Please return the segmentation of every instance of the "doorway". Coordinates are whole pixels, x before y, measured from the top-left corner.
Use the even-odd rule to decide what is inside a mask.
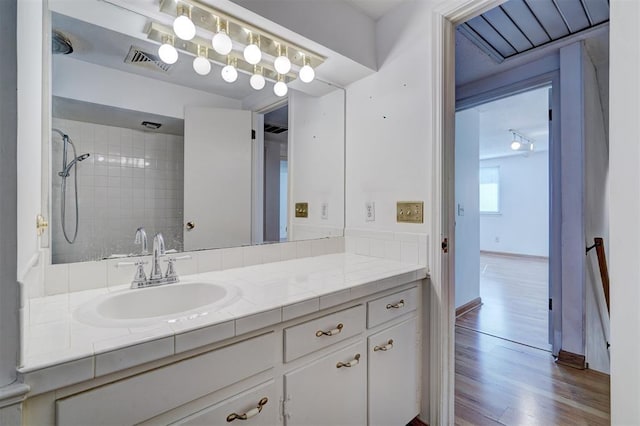
[[[288,104],[264,114],[264,228],[263,242],[274,242],[287,241],[288,233],[288,218],[287,214],[288,196]]]
[[[548,303],[549,297],[549,133],[550,125],[548,116],[551,87],[546,84],[515,93],[486,101],[456,112],[455,179],[456,225],[456,326],[545,350],[550,351]]]

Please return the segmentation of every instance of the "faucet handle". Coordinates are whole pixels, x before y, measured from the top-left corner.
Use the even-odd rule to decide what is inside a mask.
[[[181,256],[173,256],[169,257],[164,261],[168,264],[165,276],[165,278],[177,278],[177,272],[175,268],[175,261],[180,260],[191,259],[191,255],[185,255]]]

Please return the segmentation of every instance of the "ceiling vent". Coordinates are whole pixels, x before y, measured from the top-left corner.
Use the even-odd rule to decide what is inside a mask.
[[[265,126],[264,131],[268,133],[279,134],[288,131],[288,128],[284,127],[276,126],[278,125],[269,124],[265,123]]]
[[[124,62],[145,68],[151,70],[166,73],[172,68],[172,65],[166,64],[156,55],[144,51],[140,48],[132,45],[126,57]]]

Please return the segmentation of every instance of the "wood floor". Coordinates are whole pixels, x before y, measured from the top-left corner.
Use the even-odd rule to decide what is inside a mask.
[[[547,262],[543,260],[515,258],[482,254],[481,259],[481,294],[483,306],[460,317],[456,320],[455,366],[455,405],[456,425],[610,425],[609,376],[589,370],[579,370],[556,364],[549,350],[547,323]]]
[[[481,307],[461,316],[456,320],[456,325],[546,350],[551,350],[548,340],[548,261],[544,259],[495,255],[482,253],[480,257],[480,294],[483,303]]]
[[[579,370],[557,364],[549,352],[522,345],[467,329],[456,327],[455,376],[455,416],[457,425],[610,425],[609,376],[590,370]]]

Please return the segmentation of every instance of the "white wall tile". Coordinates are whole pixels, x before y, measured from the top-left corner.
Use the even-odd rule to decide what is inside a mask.
[[[243,252],[241,247],[236,247],[234,248],[221,249],[222,263],[222,269],[226,269],[235,268],[243,266]]]
[[[309,257],[313,254],[311,254],[312,246],[311,241],[297,241],[296,244],[296,257],[298,258],[302,258]]]
[[[97,354],[95,358],[95,376],[100,376],[155,360],[170,356],[174,354],[174,336],[154,340],[137,345],[127,347],[113,351]]]
[[[235,335],[235,325],[234,321],[227,321],[225,322],[183,333],[176,334],[175,339],[175,352],[178,353],[193,349],[232,337]]]
[[[282,255],[280,247],[276,244],[265,244],[260,246],[262,253],[262,257],[263,263],[270,263],[277,262],[282,260]]]
[[[203,272],[216,271],[222,269],[222,250],[205,250],[194,253],[197,257],[198,261],[198,272]]]
[[[419,247],[418,245],[419,253],[419,265],[423,265],[428,267],[428,259],[429,241],[428,236],[422,234],[419,238]]]
[[[280,247],[281,256],[281,260],[288,260],[295,259],[297,256],[297,243],[295,242],[284,242],[286,243],[281,243],[276,246]]]
[[[312,240],[311,243],[311,255],[314,256],[319,256],[327,254],[328,250],[327,249],[327,240],[328,239],[324,238],[322,239]]]
[[[371,250],[370,255],[376,257],[380,258],[384,258],[385,256],[385,244],[390,241],[386,240],[374,239],[371,243]]]
[[[243,266],[248,266],[255,265],[263,263],[263,259],[262,255],[263,255],[261,246],[247,246],[242,248],[243,262]]]
[[[370,255],[371,247],[372,240],[368,238],[359,237],[357,238],[356,247],[356,254],[367,256],[369,256]]]
[[[401,241],[401,262],[406,263],[415,264],[419,264],[419,257],[418,246],[417,242],[413,242]]]
[[[385,253],[384,258],[392,260],[401,261],[401,241],[385,241]]]
[[[236,320],[236,335],[240,335],[252,331],[256,330],[278,323],[282,321],[281,313],[281,309],[279,308],[241,318]]]
[[[29,383],[32,392],[43,393],[54,389],[58,389],[71,384],[80,382],[94,378],[94,357],[88,357],[82,359],[30,372],[25,374],[25,382]]]
[[[61,264],[57,265],[50,265],[45,268],[44,287],[46,296],[70,292],[69,291],[69,266],[66,264]]]
[[[89,262],[73,263],[69,264],[69,291],[73,292],[104,287],[107,287],[107,262],[101,261],[96,262]]]

